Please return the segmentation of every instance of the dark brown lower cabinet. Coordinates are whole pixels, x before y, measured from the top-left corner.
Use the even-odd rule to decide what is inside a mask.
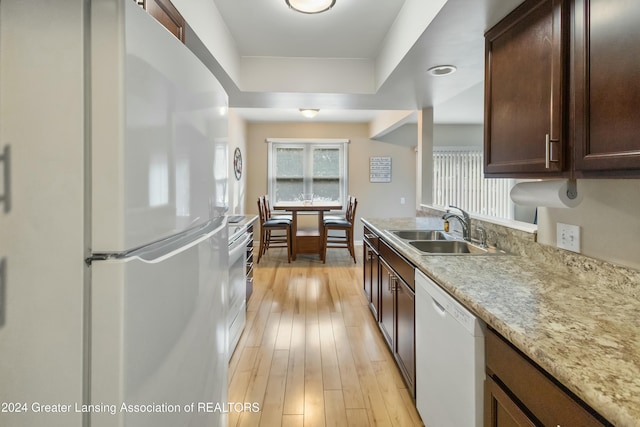
[[[363,276],[364,281],[363,286],[363,290],[368,301],[369,307],[372,312],[374,319],[378,320],[379,304],[379,258],[377,250],[377,238],[375,235],[366,233],[368,231],[365,227],[365,232],[363,244],[363,269],[364,267]]]
[[[379,326],[392,352],[394,352],[395,346],[394,337],[395,325],[394,292],[392,288],[393,284],[393,271],[386,261],[382,257],[380,260],[380,278],[379,283],[380,295]]]
[[[370,309],[375,319],[377,320],[379,319],[380,301],[379,276],[380,276],[380,265],[379,256],[377,252],[373,251],[371,255],[371,294]]]
[[[530,419],[518,405],[490,376],[485,379],[485,427],[511,427],[528,426],[535,427],[536,425],[534,421]]]
[[[612,425],[554,380],[545,372],[490,328],[486,335],[486,362],[487,377],[485,381],[485,427],[534,426],[573,426],[590,427]]]
[[[415,306],[414,277],[415,267],[377,235],[365,226],[363,244],[364,265],[363,278],[363,291],[368,300],[370,309],[391,351],[412,396],[415,396]]]
[[[396,251],[386,244],[384,240],[380,240],[379,249],[379,260],[380,268],[379,272],[380,294],[379,326],[386,340],[412,396],[415,396],[415,317],[414,266]]]

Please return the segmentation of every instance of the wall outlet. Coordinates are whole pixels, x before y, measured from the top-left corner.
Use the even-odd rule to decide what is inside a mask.
[[[580,227],[575,225],[561,224],[563,223],[557,223],[557,247],[578,253],[580,253]]]
[[[400,204],[403,205],[405,204],[405,199],[406,198],[402,197],[400,199]]]

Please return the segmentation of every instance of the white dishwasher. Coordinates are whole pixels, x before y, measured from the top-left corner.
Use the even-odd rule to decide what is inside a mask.
[[[485,373],[484,350],[484,323],[475,316],[424,274],[416,269],[415,274],[416,316],[415,324],[416,348],[416,405],[426,427],[478,427],[483,425],[483,393]]]

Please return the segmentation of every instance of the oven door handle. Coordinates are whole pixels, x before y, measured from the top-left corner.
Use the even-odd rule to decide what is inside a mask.
[[[234,262],[245,254],[247,245],[252,238],[252,234],[247,234],[243,239],[239,239],[232,243],[229,247],[229,262],[232,266]]]

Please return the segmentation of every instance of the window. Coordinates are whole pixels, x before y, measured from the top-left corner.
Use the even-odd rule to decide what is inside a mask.
[[[344,205],[348,186],[347,179],[347,148],[348,140],[312,140],[268,139],[269,146],[268,155],[268,192],[270,200],[274,203],[303,200],[303,195],[312,194],[315,200],[339,202]]]

